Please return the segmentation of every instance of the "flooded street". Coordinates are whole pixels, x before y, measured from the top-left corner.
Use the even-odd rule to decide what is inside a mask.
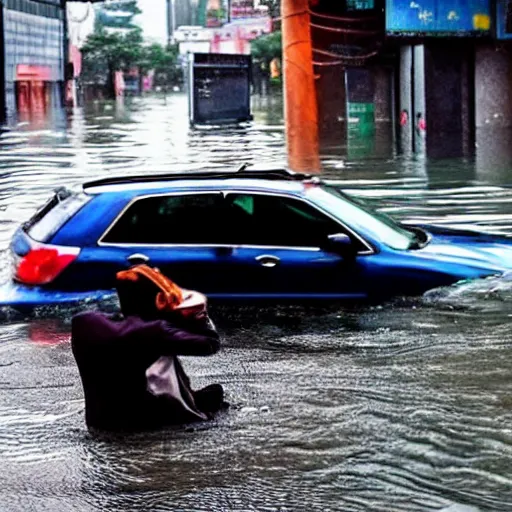
[[[318,308],[284,308],[276,310],[219,308],[211,312],[224,338],[223,350],[211,358],[182,358],[196,388],[215,381],[223,384],[232,407],[208,425],[122,439],[94,439],[85,428],[81,385],[69,345],[70,312],[60,311],[56,320],[41,314],[25,320],[4,310],[0,333],[0,511],[347,511],[512,511],[512,279],[489,279],[428,293],[426,297],[374,306]],[[99,176],[164,172],[248,163],[285,165],[286,157],[281,106],[278,100],[254,99],[254,122],[237,128],[190,130],[185,95],[136,99],[126,105],[96,104],[36,125],[23,124],[0,135],[0,274],[7,280],[9,268],[8,243],[14,229],[61,185],[76,185]],[[390,135],[379,131],[374,141],[350,139],[348,144],[326,143],[321,154],[326,179],[399,219],[434,223],[512,234],[512,159],[501,156],[493,144],[496,133],[479,133],[476,158],[429,161],[421,157],[395,155]]]

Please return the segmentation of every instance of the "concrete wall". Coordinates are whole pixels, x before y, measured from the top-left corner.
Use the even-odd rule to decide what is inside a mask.
[[[512,126],[512,52],[510,47],[497,48],[491,44],[483,44],[476,47],[475,58],[475,113],[476,127],[493,126]]]
[[[425,87],[426,110],[428,122],[427,131],[427,155],[434,157],[455,157],[464,155],[466,149],[472,145],[469,139],[471,134],[467,127],[473,124],[471,113],[473,98],[469,73],[472,68],[469,63],[472,56],[472,49],[466,41],[459,44],[438,41],[426,44],[425,57]]]
[[[340,144],[345,144],[346,140],[346,111],[345,76],[344,69],[340,66],[326,66],[317,71],[318,75],[316,83],[319,125],[319,135],[322,140],[329,141]]]
[[[413,112],[411,115],[411,123],[413,131],[413,147],[415,152],[421,154],[425,153],[426,149],[426,138],[428,135],[423,131],[418,131],[418,115],[420,115],[428,122],[428,118],[426,106],[425,77],[425,49],[424,45],[415,45],[413,49]]]
[[[495,126],[489,125],[476,130],[476,168],[478,179],[484,181],[501,185],[510,183],[510,170],[512,166],[512,127]]]
[[[404,46],[400,48],[399,65],[399,90],[398,107],[399,115],[398,119],[400,122],[400,113],[407,110],[408,116],[408,120],[407,124],[403,126],[399,126],[399,131],[398,148],[400,152],[408,153],[412,151],[413,134],[411,121],[413,117],[413,98],[412,63],[413,55],[411,46]]]
[[[378,122],[391,122],[393,118],[392,103],[393,92],[392,89],[392,73],[391,69],[382,67],[376,67],[374,70],[375,92],[374,102],[375,106],[375,120]]]

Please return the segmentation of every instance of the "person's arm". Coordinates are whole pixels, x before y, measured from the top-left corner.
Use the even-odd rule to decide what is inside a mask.
[[[163,320],[157,323],[157,332],[155,337],[162,355],[176,355],[205,356],[214,354],[220,349],[219,336],[215,329],[205,324],[189,330],[184,326],[175,326]]]

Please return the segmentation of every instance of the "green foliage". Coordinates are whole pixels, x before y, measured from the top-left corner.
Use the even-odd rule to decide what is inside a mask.
[[[212,9],[208,10],[206,17],[207,20],[212,20],[216,22],[221,22],[227,19],[226,11],[225,10],[221,8],[222,9]]]
[[[166,47],[156,43],[143,47],[143,55],[139,65],[142,72],[145,73],[153,69],[154,73],[154,84],[160,86],[165,86],[179,83],[182,79],[182,71],[178,64],[178,56],[179,54],[177,45],[170,45]]]
[[[87,39],[82,49],[83,61],[82,79],[87,82],[106,86],[107,95],[113,95],[113,75],[117,70],[126,72],[137,68],[141,77],[153,70],[154,74],[154,84],[162,86],[172,85],[180,82],[182,78],[182,73],[178,63],[178,46],[165,47],[159,44],[144,45],[141,29],[132,25],[133,17],[141,12],[138,7],[136,0],[126,2],[111,2],[103,4],[99,12],[107,15],[102,18],[98,17],[95,30]],[[118,12],[129,13],[129,16],[116,16]],[[108,17],[109,12],[114,15]]]
[[[154,84],[164,86],[180,83],[182,76],[181,69],[178,65],[178,46],[165,47],[159,44],[144,45],[141,30],[137,29],[120,32],[112,32],[104,29],[100,29],[88,36],[82,49],[83,61],[83,68],[82,77],[84,81],[107,86],[108,94],[113,94],[112,74],[116,71],[128,71],[134,68],[138,68],[141,77],[151,70],[155,72]]]
[[[137,65],[141,59],[143,51],[141,31],[136,29],[125,32],[127,33],[113,32],[108,32],[103,29],[101,29],[89,35],[82,49],[84,64],[84,71],[87,72],[91,71],[100,73],[104,70],[127,70]]]
[[[254,60],[262,62],[268,65],[272,59],[276,58],[281,59],[282,55],[282,35],[280,31],[274,32],[256,39],[251,42],[251,54]]]

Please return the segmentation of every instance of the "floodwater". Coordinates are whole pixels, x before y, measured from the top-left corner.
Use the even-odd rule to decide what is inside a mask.
[[[488,280],[430,293],[427,297],[374,306],[343,308],[218,309],[213,313],[224,338],[223,350],[211,358],[183,358],[195,386],[221,381],[233,407],[209,424],[148,435],[109,439],[91,437],[85,430],[81,387],[69,346],[70,311],[55,312],[57,319],[41,314],[22,319],[6,311],[0,334],[0,510],[5,511],[439,511],[512,511],[512,282],[503,280]],[[182,170],[243,163],[285,163],[285,152],[280,101],[254,100],[255,121],[239,128],[193,130],[188,127],[186,99],[179,96],[138,99],[127,105],[96,104],[50,120],[16,126],[0,135],[0,243],[3,278],[8,272],[7,244],[14,228],[48,198],[54,188],[104,175]],[[388,131],[380,127],[374,140],[351,138],[347,146],[332,140],[321,148],[325,174],[345,190],[365,198],[400,219],[466,226],[512,234],[512,160],[500,154],[499,137],[510,138],[510,133],[481,133],[475,158],[430,161],[420,156],[396,156]]]

